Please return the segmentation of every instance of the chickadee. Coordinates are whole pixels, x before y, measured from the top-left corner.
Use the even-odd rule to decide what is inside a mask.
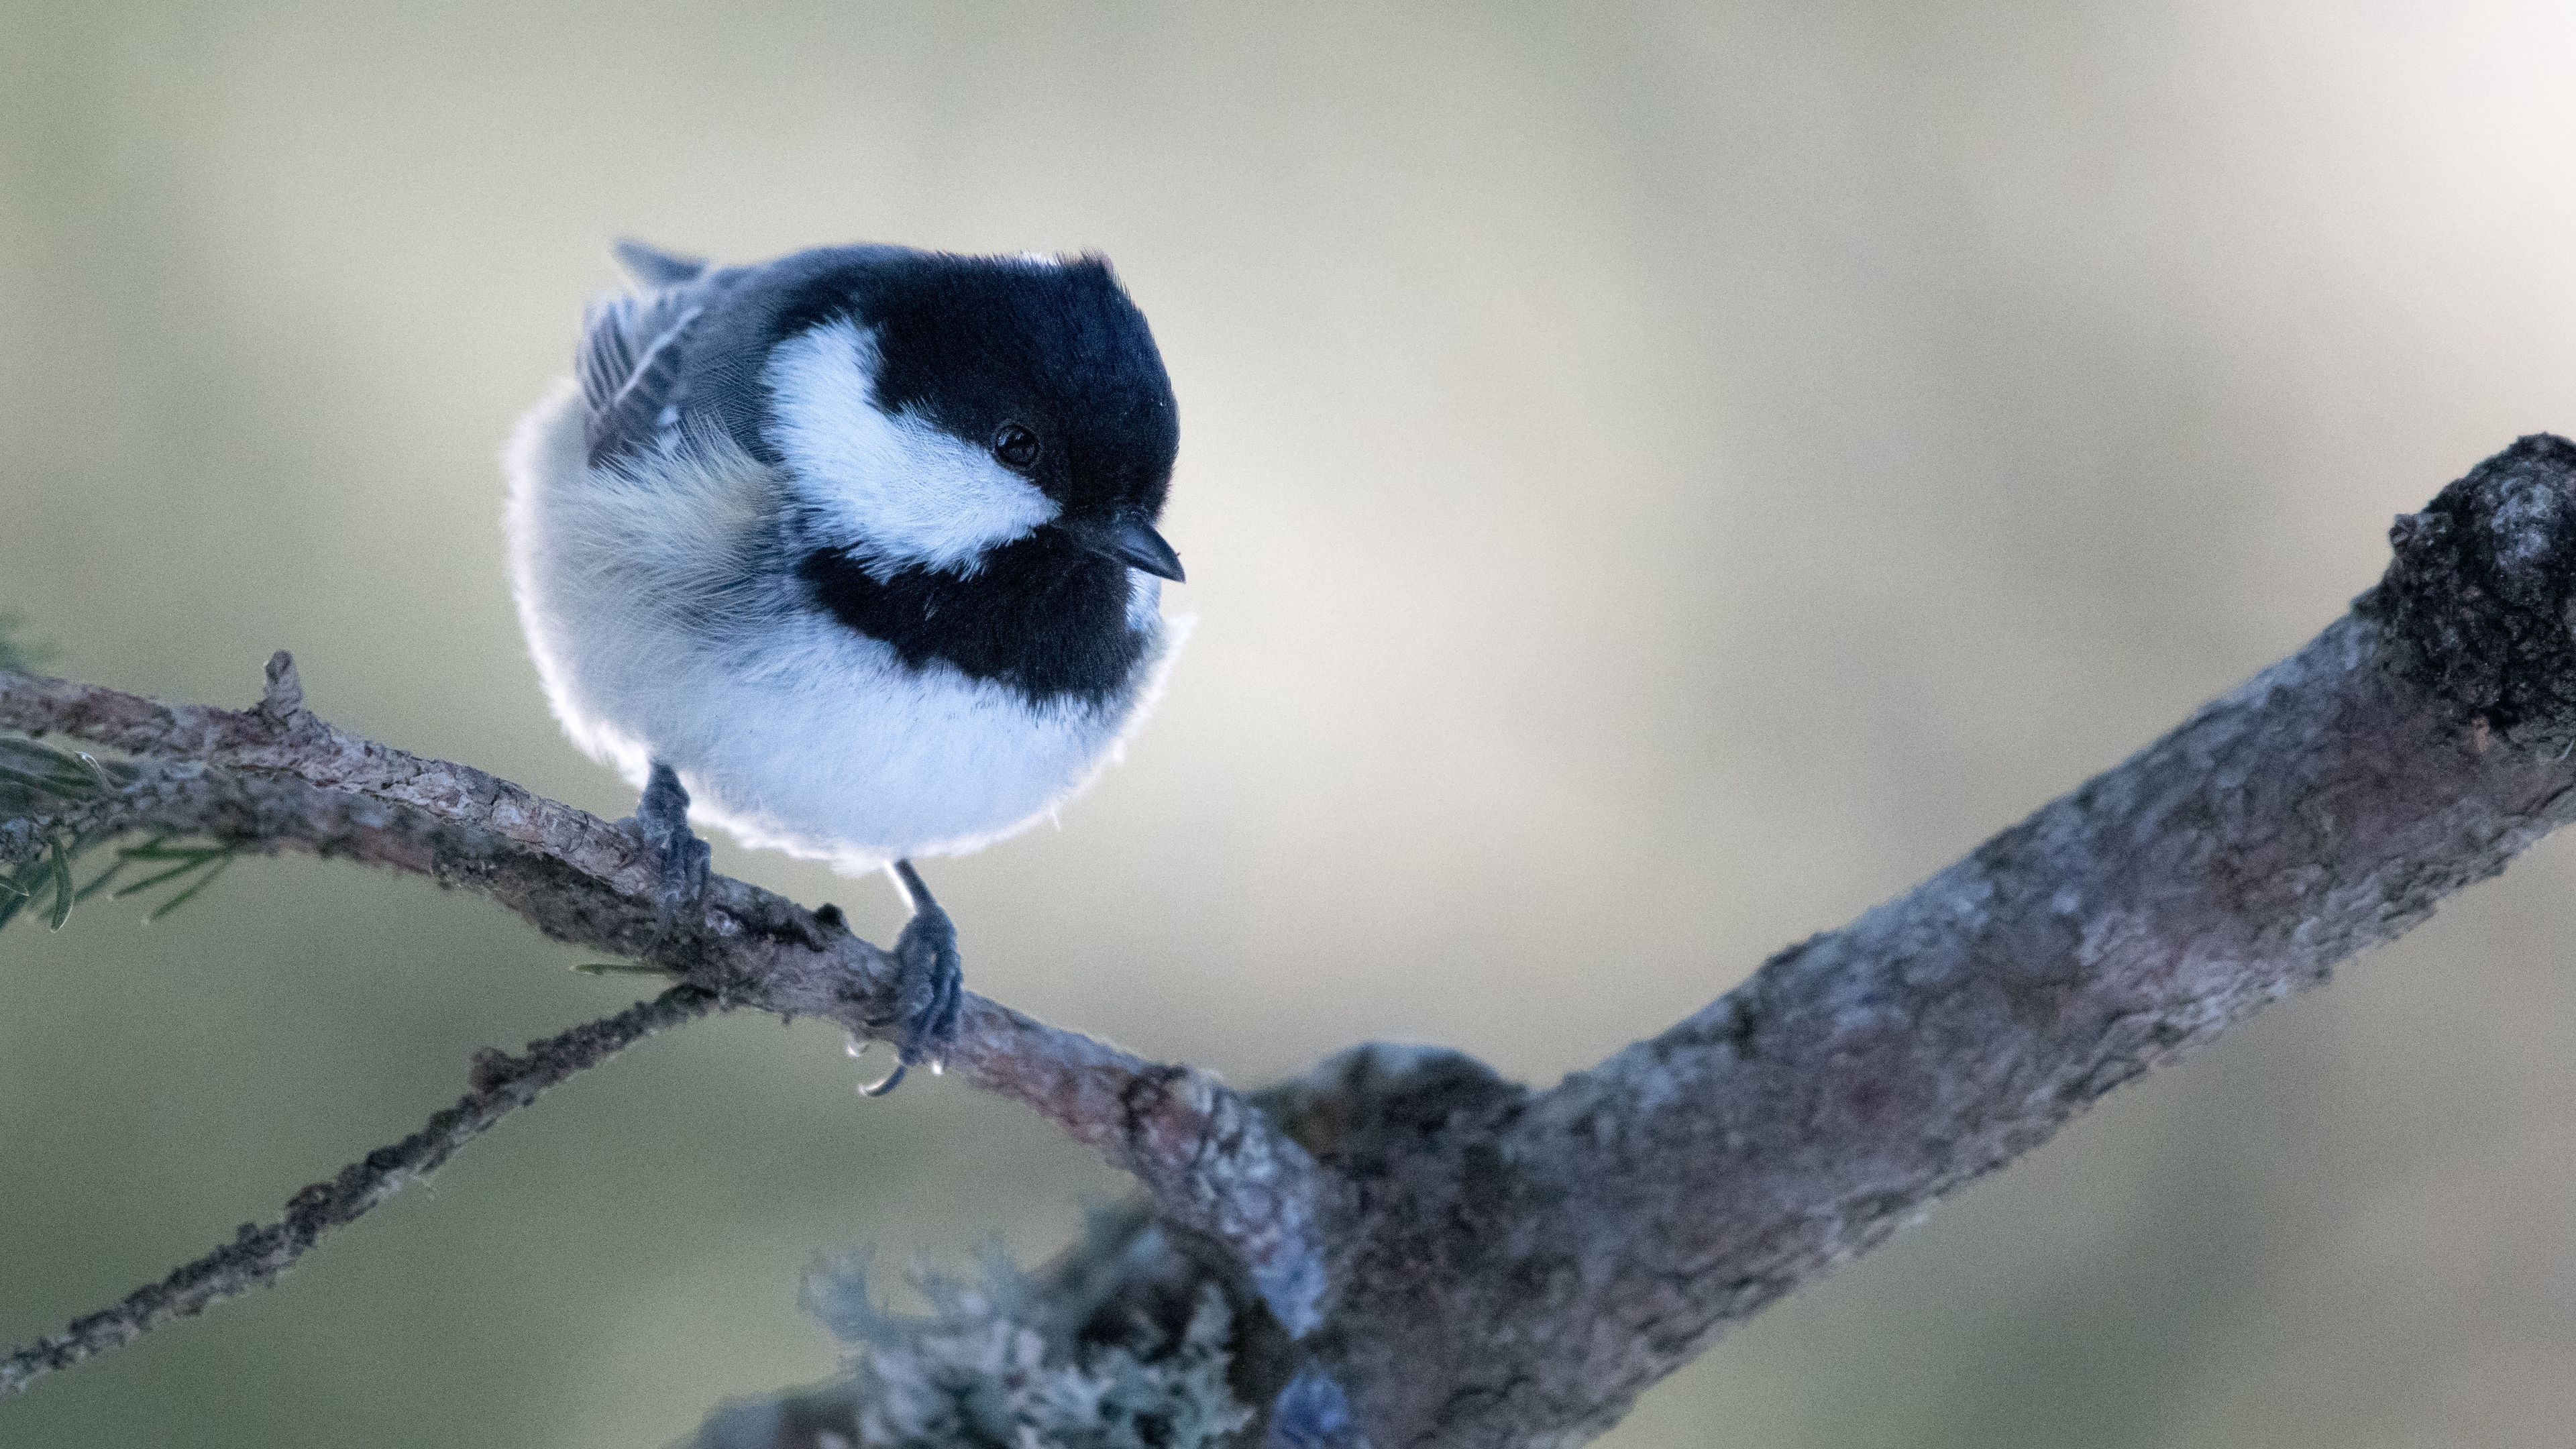
[[[889,867],[913,912],[897,943],[903,1013],[890,1089],[910,1064],[938,1063],[956,1031],[961,987],[954,929],[909,862],[977,849],[1043,820],[1097,775],[1158,694],[1180,634],[1159,615],[1160,581],[1183,579],[1181,561],[1156,529],[1177,449],[1177,406],[1146,321],[1101,257],[963,256],[888,246],[827,247],[733,268],[621,242],[617,255],[642,286],[589,308],[575,372],[522,420],[507,451],[509,563],[519,615],[552,709],[575,744],[643,790],[635,824],[660,856],[663,930],[705,890],[708,848],[689,831],[690,807],[746,844],[829,861],[847,873]]]

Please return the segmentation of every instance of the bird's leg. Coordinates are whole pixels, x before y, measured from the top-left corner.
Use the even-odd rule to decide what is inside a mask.
[[[887,1024],[895,1026],[898,1063],[881,1082],[864,1089],[869,1096],[882,1096],[899,1084],[911,1066],[925,1063],[938,1072],[958,1031],[962,998],[962,971],[953,922],[936,901],[909,861],[897,860],[888,869],[913,912],[893,946],[898,972],[895,1008]]]
[[[643,840],[656,854],[659,876],[656,892],[657,943],[672,936],[683,913],[702,899],[709,884],[711,847],[692,833],[687,820],[690,798],[671,766],[657,761],[653,763],[635,820]]]

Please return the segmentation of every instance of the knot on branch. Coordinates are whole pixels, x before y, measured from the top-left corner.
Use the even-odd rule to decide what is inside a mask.
[[[294,726],[300,718],[309,717],[299,673],[290,652],[278,649],[265,664],[263,697],[253,709],[258,715],[281,730]]]
[[[1259,1093],[1255,1100],[1288,1135],[1324,1163],[1345,1166],[1378,1154],[1405,1155],[1446,1134],[1463,1121],[1486,1124],[1496,1112],[1526,1100],[1529,1089],[1506,1080],[1474,1057],[1444,1047],[1368,1042],[1333,1055],[1304,1076]]]
[[[2553,434],[2524,437],[2448,486],[2420,512],[2398,516],[2390,531],[2394,559],[2379,585],[2356,601],[2356,611],[2385,626],[2395,670],[2434,697],[2448,722],[2473,735],[2490,730],[2523,747],[2557,753],[2576,740],[2576,622],[2569,609],[2576,592],[2576,444]]]

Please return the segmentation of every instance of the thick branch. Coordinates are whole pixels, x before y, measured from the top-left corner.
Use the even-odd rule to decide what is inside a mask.
[[[1902,897],[1777,955],[1745,984],[1674,1028],[1536,1096],[1450,1069],[1437,1148],[1386,1135],[1322,1155],[1330,1167],[1389,1174],[1404,1186],[1374,1199],[1336,1323],[1360,1322],[1340,1365],[1380,1443],[1574,1443],[1609,1426],[1642,1389],[1695,1355],[1720,1328],[1881,1239],[1942,1195],[2033,1148],[2111,1088],[2176,1059],[2269,1002],[2324,981],[2334,965],[2425,920],[2442,897],[2484,878],[2576,812],[2576,641],[2569,633],[2576,560],[2576,445],[2541,436],[2488,461],[2394,531],[2398,555],[2384,583],[2308,646]]]
[[[244,1225],[234,1240],[104,1310],[75,1319],[65,1331],[0,1357],[0,1395],[18,1391],[40,1376],[125,1345],[152,1328],[269,1284],[331,1230],[349,1224],[411,1182],[432,1173],[459,1148],[547,1089],[653,1034],[703,1014],[715,1004],[710,994],[685,984],[606,1018],[532,1044],[524,1057],[492,1052],[477,1055],[467,1094],[408,1137],[344,1167],[332,1180],[312,1183],[291,1197],[281,1219],[263,1226]]]

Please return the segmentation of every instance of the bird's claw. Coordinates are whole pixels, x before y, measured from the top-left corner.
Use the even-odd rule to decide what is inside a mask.
[[[634,819],[643,842],[655,853],[657,874],[654,896],[657,946],[675,937],[688,914],[705,898],[711,879],[711,847],[690,830],[687,820],[689,796],[669,766],[655,764]]]
[[[898,863],[897,874],[913,904],[913,915],[895,942],[892,952],[898,971],[892,1011],[876,1024],[894,1029],[898,1061],[886,1078],[861,1090],[868,1096],[881,1096],[895,1089],[912,1066],[925,1065],[938,1073],[959,1032],[962,1003],[962,965],[954,922],[929,894],[907,863]]]
[[[711,878],[711,846],[692,835],[683,835],[660,845],[659,877],[655,895],[657,940],[668,940],[678,932],[685,918],[704,901]]]

